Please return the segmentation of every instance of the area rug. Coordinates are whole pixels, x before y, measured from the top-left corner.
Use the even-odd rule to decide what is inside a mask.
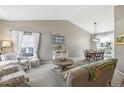
[[[54,72],[59,76],[64,76],[64,73],[69,70],[74,68],[88,64],[92,63],[94,62],[83,60],[78,60],[80,61],[75,61],[73,64],[73,65],[67,67],[68,69],[62,72],[60,72],[60,69],[55,67],[55,68],[52,69],[53,73]]]

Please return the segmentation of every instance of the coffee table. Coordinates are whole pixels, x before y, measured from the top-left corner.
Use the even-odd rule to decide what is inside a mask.
[[[67,59],[63,60],[60,58],[56,59],[53,60],[54,64],[58,66],[60,70],[60,72],[66,71],[64,70],[67,69],[65,70],[69,69],[67,67],[73,64],[73,60],[71,59]]]

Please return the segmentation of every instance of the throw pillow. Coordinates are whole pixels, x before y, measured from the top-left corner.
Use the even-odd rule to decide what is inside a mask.
[[[11,53],[3,55],[5,56],[5,60],[7,61],[8,60],[17,60],[17,55],[14,53]]]

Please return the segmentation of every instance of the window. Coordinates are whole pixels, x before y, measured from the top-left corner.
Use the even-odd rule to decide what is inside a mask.
[[[34,48],[33,44],[33,36],[31,35],[24,35],[23,37],[21,49],[21,53],[24,54],[22,55],[28,57],[33,56],[34,50],[33,46]]]
[[[97,49],[102,49],[100,48],[106,49],[110,49],[114,48],[114,43],[113,45],[114,39],[114,34],[112,33],[104,35],[100,34],[102,35],[97,35],[97,38],[100,39],[100,42],[97,42]]]

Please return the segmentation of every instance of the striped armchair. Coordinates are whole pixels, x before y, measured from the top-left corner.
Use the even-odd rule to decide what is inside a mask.
[[[26,75],[26,73],[22,70],[21,70],[20,66],[16,65],[11,65],[4,67],[0,68],[0,87],[15,87],[19,86],[17,87],[22,86],[28,86],[29,79]]]
[[[117,59],[106,59],[108,60],[103,60],[93,63],[81,66],[70,70],[66,72],[65,77],[64,77],[66,81],[66,85],[69,87],[72,87],[70,86],[75,87],[104,87],[110,85],[111,81],[113,77],[113,73],[114,73],[117,61]]]

